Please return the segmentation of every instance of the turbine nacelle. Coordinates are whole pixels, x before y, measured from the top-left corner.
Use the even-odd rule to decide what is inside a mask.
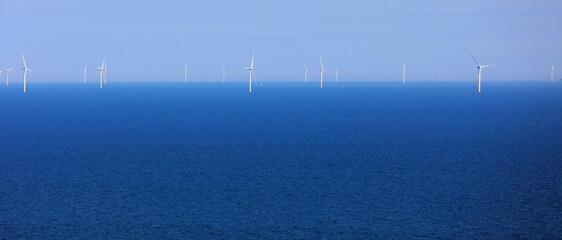
[[[493,64],[488,64],[490,65],[478,66],[477,65],[477,69],[482,69],[488,67],[493,66]]]
[[[477,65],[477,69],[480,70],[484,68],[492,66],[494,64],[485,65],[483,66],[479,64],[479,63],[473,55],[471,53],[471,56],[476,63]]]

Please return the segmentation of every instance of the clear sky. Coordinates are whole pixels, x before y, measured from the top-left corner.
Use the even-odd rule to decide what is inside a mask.
[[[439,0],[385,1],[363,0],[332,1],[328,0],[289,0],[279,1],[257,0],[221,1],[143,1],[131,0],[109,1],[62,0],[54,1],[0,0],[0,67],[17,66],[11,75],[11,81],[21,81],[21,52],[24,52],[30,68],[36,71],[28,75],[31,82],[81,82],[84,64],[88,65],[88,81],[95,82],[98,75],[97,68],[105,57],[108,64],[108,81],[183,81],[184,62],[188,64],[190,81],[220,81],[223,63],[227,71],[226,81],[247,81],[248,73],[244,68],[250,64],[252,52],[256,55],[255,69],[256,77],[263,81],[303,81],[303,65],[308,64],[311,70],[308,80],[319,81],[319,56],[322,55],[327,72],[325,81],[333,81],[337,65],[341,81],[401,81],[403,60],[407,61],[407,81],[436,81],[439,65],[443,70],[443,81],[476,81],[476,67],[469,54],[473,53],[482,64],[497,64],[483,73],[483,81],[516,80],[549,81],[552,63],[557,69],[556,79],[562,77],[562,0],[477,0],[471,1]],[[5,72],[1,80],[5,83]]]

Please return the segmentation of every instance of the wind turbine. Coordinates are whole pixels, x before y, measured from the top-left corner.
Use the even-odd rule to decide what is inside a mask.
[[[320,80],[321,86],[320,86],[322,89],[323,85],[323,74],[326,70],[323,66],[322,59],[320,56],[321,69],[320,67],[321,73],[321,82]]]
[[[492,64],[481,66],[479,63],[471,53],[471,55],[472,57],[477,64],[478,74],[478,91],[480,94],[481,90],[481,75],[482,69],[493,65],[494,64]]]
[[[403,67],[403,84],[405,84],[405,73],[406,71],[405,62],[404,60]]]
[[[307,74],[309,70],[308,69],[306,65],[307,64],[304,65],[305,71],[305,76],[304,81],[305,79],[305,85],[307,82]]]
[[[187,75],[188,71],[187,68],[187,64],[185,64],[185,69],[184,74],[185,72],[184,79],[184,83],[187,84]]]
[[[10,71],[15,67],[10,67],[12,68],[6,69],[7,79],[6,86],[8,86],[9,82],[9,75]]]
[[[224,83],[225,79],[225,70],[226,72],[225,67],[223,64],[222,73],[222,83]]]
[[[551,72],[551,83],[553,83],[554,68],[554,65],[552,65]]]
[[[23,72],[24,70],[24,94],[26,91],[26,76],[28,71],[33,72],[34,72],[34,71],[28,68],[25,61],[23,52],[22,54],[22,58],[24,65]]]
[[[2,71],[0,68],[0,78],[1,80],[1,75]]]
[[[246,67],[246,69],[250,71],[249,86],[249,91],[251,94],[252,88],[251,88],[252,86],[252,82],[253,68],[254,58],[254,54],[253,52],[252,59],[250,67]]]
[[[84,72],[83,71],[84,75],[84,78],[83,83],[86,84],[86,80],[87,70],[87,65],[85,65]]]
[[[336,65],[336,84],[338,81],[338,75],[339,71]]]
[[[103,86],[103,75],[105,64],[105,58],[102,63],[102,67],[98,67],[98,68],[100,72],[100,90]]]

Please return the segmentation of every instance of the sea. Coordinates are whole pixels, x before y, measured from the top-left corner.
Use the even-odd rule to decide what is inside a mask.
[[[29,83],[25,95],[21,83],[0,84],[0,239],[562,239],[562,84],[536,81],[522,82],[485,82],[479,95],[476,82],[385,82],[326,83],[321,90],[318,83],[264,83],[248,93],[248,83],[109,83],[101,89],[95,83]]]

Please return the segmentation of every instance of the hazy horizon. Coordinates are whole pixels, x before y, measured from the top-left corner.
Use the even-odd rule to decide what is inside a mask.
[[[477,71],[470,52],[483,64],[496,64],[483,71],[482,81],[550,81],[550,66],[555,65],[555,80],[560,79],[562,67],[560,60],[562,36],[562,8],[561,1],[477,1],[468,3],[441,1],[395,1],[388,3],[378,3],[370,1],[351,1],[344,3],[336,1],[286,1],[282,2],[256,1],[227,2],[213,1],[189,3],[181,1],[152,2],[120,1],[59,1],[55,4],[37,1],[11,1],[3,1],[0,26],[3,30],[2,44],[0,44],[0,68],[15,67],[10,74],[10,82],[22,82],[21,53],[25,53],[27,63],[35,72],[28,75],[28,82],[82,82],[84,65],[88,65],[88,82],[99,80],[97,68],[105,57],[108,69],[108,82],[140,81],[145,82],[183,82],[184,64],[188,63],[189,81],[216,82],[221,80],[223,63],[226,68],[226,82],[247,81],[247,67],[255,51],[255,77],[263,82],[302,81],[304,77],[304,64],[309,65],[309,82],[319,82],[319,57],[321,56],[328,71],[325,75],[325,82],[334,81],[336,65],[339,69],[341,81],[372,81],[383,82],[402,81],[402,61],[406,61],[406,81],[436,81],[439,66],[442,70],[442,81],[477,81]],[[5,83],[5,71],[0,80]]]

